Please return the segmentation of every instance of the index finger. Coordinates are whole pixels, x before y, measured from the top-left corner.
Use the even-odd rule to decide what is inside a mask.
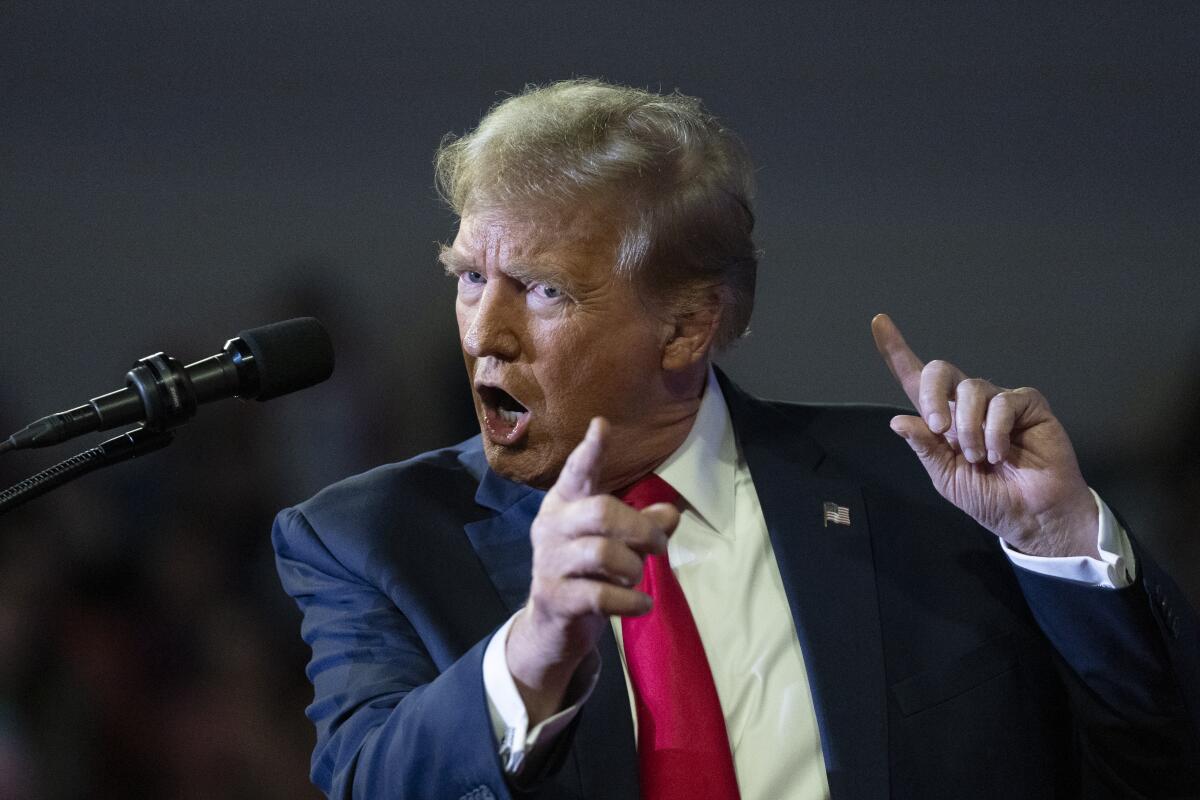
[[[550,491],[567,501],[575,500],[590,496],[597,492],[601,462],[608,429],[608,422],[600,417],[595,417],[590,422],[584,437],[567,459],[554,485]]]
[[[893,375],[901,385],[914,407],[920,407],[919,401],[922,371],[925,365],[909,347],[898,328],[888,315],[880,313],[872,319],[871,328],[876,347]]]

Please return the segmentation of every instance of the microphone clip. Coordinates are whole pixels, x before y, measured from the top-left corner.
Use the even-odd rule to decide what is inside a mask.
[[[155,431],[162,431],[182,425],[195,415],[198,405],[195,388],[186,370],[179,360],[159,352],[140,359],[134,367],[126,373],[126,386],[135,390],[141,401],[144,410],[145,428]]]

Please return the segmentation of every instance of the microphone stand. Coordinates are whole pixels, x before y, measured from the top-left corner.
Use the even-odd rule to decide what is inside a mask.
[[[96,404],[115,397],[123,399],[103,406],[111,411],[140,415],[145,419],[144,423],[40,472],[0,493],[0,514],[98,469],[156,451],[170,444],[174,437],[169,429],[187,422],[195,413],[198,401],[195,388],[184,367],[175,359],[161,352],[142,358],[126,376],[128,387],[135,391],[121,390],[95,399],[88,405],[42,418],[0,444],[0,453],[13,449],[17,438],[28,432],[27,442],[18,446],[46,446],[86,431],[115,427],[120,421],[104,425]],[[214,357],[190,366],[205,368],[205,374],[235,375]]]
[[[159,430],[140,426],[102,442],[96,446],[63,461],[7,489],[0,493],[0,515],[34,498],[98,469],[162,449],[173,441],[175,435],[169,430]]]

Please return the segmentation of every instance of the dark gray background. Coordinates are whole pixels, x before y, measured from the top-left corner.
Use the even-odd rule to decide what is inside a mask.
[[[1200,120],[1200,13],[1193,4],[899,3],[336,3],[34,2],[0,6],[0,420],[6,430],[119,386],[131,361],[160,348],[187,361],[210,354],[238,330],[300,313],[321,316],[334,336],[340,364],[330,383],[262,407],[208,406],[171,450],[60,492],[40,508],[9,517],[7,541],[44,541],[43,567],[67,561],[82,574],[147,576],[142,547],[187,515],[189,536],[205,538],[220,525],[225,555],[244,553],[259,598],[274,596],[267,537],[271,513],[345,474],[455,440],[473,430],[452,317],[453,288],[433,259],[455,224],[432,190],[431,154],[444,132],[468,130],[491,104],[526,84],[582,75],[698,95],[746,140],[759,169],[758,240],[764,252],[753,334],[722,361],[744,386],[766,395],[806,400],[904,401],[872,346],[868,324],[875,311],[890,311],[921,356],[946,358],[1000,383],[1041,387],[1069,428],[1093,484],[1122,505],[1136,529],[1195,593],[1200,381],[1200,205],[1196,131]],[[80,448],[3,456],[0,475],[8,483]],[[286,597],[264,622],[295,632]]]
[[[754,334],[726,363],[749,387],[769,394],[810,399],[900,399],[872,351],[866,323],[875,310],[890,310],[921,353],[946,357],[1000,381],[1044,387],[1083,449],[1139,449],[1172,433],[1173,402],[1194,365],[1198,327],[1197,12],[1117,3],[1055,10],[1043,4],[779,4],[738,8],[700,4],[311,5],[248,3],[29,3],[5,10],[0,55],[3,183],[0,258],[4,270],[2,371],[5,415],[22,419],[109,387],[130,359],[180,339],[211,351],[228,333],[279,316],[286,287],[323,281],[329,302],[343,303],[361,329],[337,332],[339,350],[360,351],[376,372],[396,372],[406,414],[435,401],[426,384],[435,359],[454,349],[448,290],[431,255],[454,229],[432,192],[430,156],[443,132],[467,130],[492,102],[527,83],[585,74],[699,95],[745,138],[760,168],[759,239],[765,254]],[[337,381],[368,383],[370,375],[340,371]],[[429,443],[396,441],[397,454]]]

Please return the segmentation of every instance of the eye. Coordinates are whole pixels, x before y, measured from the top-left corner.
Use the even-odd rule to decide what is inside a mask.
[[[459,277],[462,282],[475,285],[480,285],[486,282],[482,273],[475,271],[464,271],[459,274]]]
[[[530,284],[529,291],[547,300],[554,300],[565,296],[563,292],[560,288],[543,283]]]

